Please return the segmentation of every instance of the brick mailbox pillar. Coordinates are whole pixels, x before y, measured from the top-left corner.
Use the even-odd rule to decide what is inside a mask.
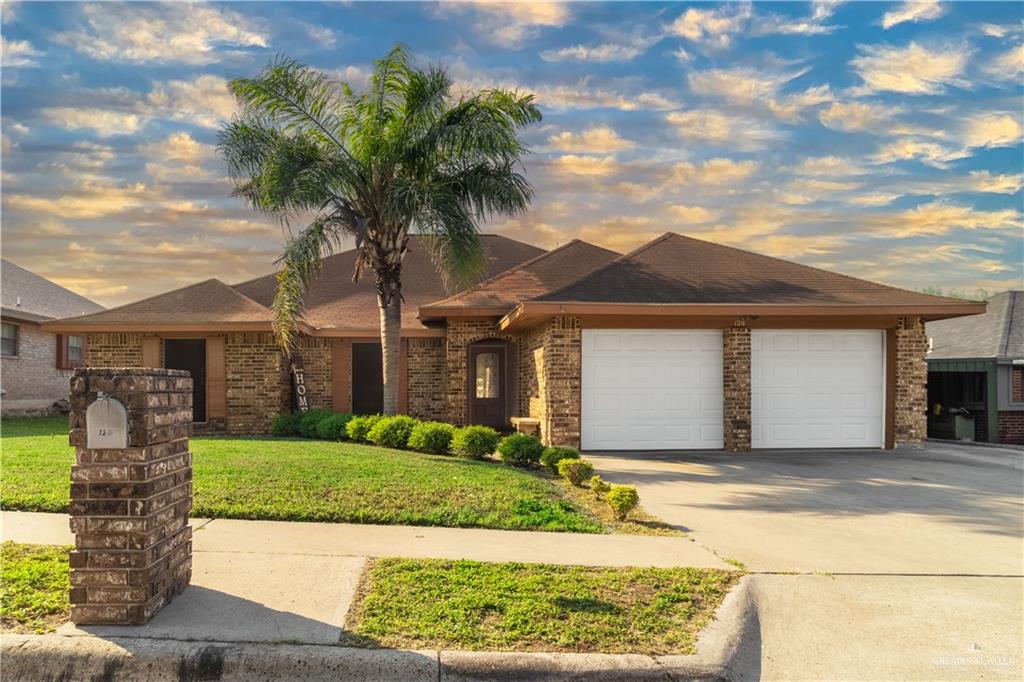
[[[192,380],[186,371],[142,368],[89,368],[77,370],[71,380],[70,444],[76,448],[76,462],[71,469],[70,525],[75,537],[75,549],[70,553],[71,579],[71,620],[77,624],[144,624],[188,585],[191,575],[191,530],[187,522],[192,503],[191,458],[188,447],[192,412]]]

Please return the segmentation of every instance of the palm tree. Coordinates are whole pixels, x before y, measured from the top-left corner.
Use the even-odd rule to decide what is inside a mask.
[[[516,134],[542,118],[532,96],[495,88],[455,97],[451,79],[441,67],[416,68],[404,48],[397,46],[376,64],[367,91],[360,93],[318,71],[286,58],[276,58],[255,78],[235,78],[229,85],[242,110],[219,134],[219,149],[227,160],[235,191],[256,209],[279,217],[289,224],[300,219],[305,226],[289,239],[279,262],[278,287],[274,301],[276,339],[286,352],[292,352],[298,337],[304,292],[321,268],[321,258],[334,252],[346,237],[354,239],[357,256],[352,279],[373,273],[379,307],[383,364],[384,414],[397,413],[402,264],[411,231],[422,233],[448,288],[469,284],[482,273],[483,262],[478,222],[494,214],[514,214],[527,208],[534,192],[521,171],[520,159],[529,152]]]

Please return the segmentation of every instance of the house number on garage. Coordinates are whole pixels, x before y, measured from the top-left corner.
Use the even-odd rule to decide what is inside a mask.
[[[87,449],[122,449],[127,447],[127,411],[123,404],[117,400],[100,394],[96,400],[87,407],[86,413]]]

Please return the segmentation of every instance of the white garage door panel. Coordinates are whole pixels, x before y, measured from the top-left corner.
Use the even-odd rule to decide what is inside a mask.
[[[700,449],[717,449],[723,446],[722,419],[722,331],[670,330],[582,330],[582,447],[589,450]]]
[[[752,352],[751,385],[752,447],[757,448],[882,447],[884,434],[883,419],[884,404],[883,333],[879,331],[788,331],[753,330],[751,341]]]

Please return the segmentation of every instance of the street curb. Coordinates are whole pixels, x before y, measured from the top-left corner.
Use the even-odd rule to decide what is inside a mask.
[[[367,649],[322,645],[206,642],[119,637],[108,638],[52,635],[4,635],[0,640],[4,681],[85,680],[148,682],[218,680],[234,680],[250,682],[291,680],[464,682],[490,680],[637,680],[724,680],[742,682],[759,678],[760,634],[751,576],[744,576],[724,600],[713,620],[700,635],[695,656],[652,656],[629,654],[530,653]]]

